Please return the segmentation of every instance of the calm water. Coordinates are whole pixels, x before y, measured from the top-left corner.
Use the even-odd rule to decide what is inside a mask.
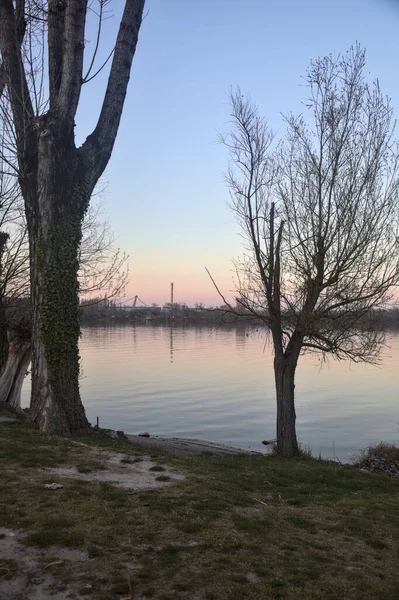
[[[272,352],[263,334],[242,328],[223,330],[219,329],[139,326],[135,327],[124,326],[108,328],[84,328],[81,344],[81,352],[84,372],[81,382],[82,397],[91,423],[99,416],[101,426],[133,433],[148,431],[152,434],[201,438],[256,449],[264,449],[260,440],[275,437],[275,403],[273,383]],[[328,457],[333,455],[333,441],[338,458],[345,460],[355,451],[377,441],[399,441],[399,378],[399,335],[391,335],[380,367],[332,362],[321,369],[315,357],[301,356],[297,373],[296,392],[298,436],[303,444]],[[24,407],[28,404],[30,384],[27,380],[23,393]]]

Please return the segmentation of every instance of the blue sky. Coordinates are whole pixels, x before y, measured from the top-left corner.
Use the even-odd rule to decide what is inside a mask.
[[[367,62],[371,78],[378,77],[383,92],[392,98],[395,113],[399,116],[399,0],[201,0],[147,0],[146,7],[148,13],[143,23],[137,51],[134,60],[125,108],[113,155],[106,172],[107,188],[105,196],[106,214],[118,239],[118,245],[130,255],[130,280],[127,297],[138,294],[145,302],[168,302],[170,281],[175,283],[175,300],[191,303],[197,300],[216,305],[219,300],[205,272],[206,265],[225,292],[232,288],[231,260],[240,254],[241,244],[234,218],[227,206],[228,192],[222,179],[227,163],[226,150],[217,143],[217,134],[228,129],[229,114],[227,92],[238,84],[244,93],[250,92],[277,135],[285,133],[281,113],[302,113],[306,90],[300,81],[311,59],[325,54],[344,52],[357,41],[367,48]],[[99,110],[107,74],[105,70],[84,88],[77,123],[78,141],[82,141],[94,126]],[[107,55],[115,37],[123,0],[113,0],[114,16],[105,22],[101,50],[103,57]],[[87,34],[87,52],[94,46],[94,24],[90,18]]]

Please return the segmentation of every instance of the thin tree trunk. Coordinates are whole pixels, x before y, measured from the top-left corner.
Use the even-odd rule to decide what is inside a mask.
[[[5,368],[7,363],[9,346],[8,341],[8,324],[2,291],[0,291],[0,376]]]
[[[8,322],[7,318],[4,294],[5,292],[3,278],[3,259],[7,241],[10,236],[4,232],[0,232],[0,376],[3,372],[7,362],[9,345],[8,342]]]
[[[281,357],[274,360],[275,383],[276,388],[277,408],[277,454],[282,457],[291,458],[298,454],[299,451],[296,434],[296,418],[294,398],[295,380],[295,373],[298,359]]]
[[[31,339],[22,339],[16,335],[9,342],[8,358],[4,369],[0,379],[0,401],[4,402],[16,409],[19,410],[21,406],[21,393],[24,380],[31,358]]]

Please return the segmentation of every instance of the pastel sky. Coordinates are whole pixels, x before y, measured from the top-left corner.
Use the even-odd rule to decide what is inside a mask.
[[[399,0],[200,0],[146,0],[148,13],[143,23],[130,81],[128,94],[119,134],[106,174],[105,210],[121,248],[129,254],[130,280],[126,297],[137,295],[147,303],[169,301],[170,282],[174,281],[175,301],[191,304],[197,301],[215,305],[220,301],[205,271],[206,266],[225,292],[232,289],[232,259],[240,255],[242,245],[234,219],[227,205],[228,193],[222,177],[227,164],[226,150],[217,142],[218,132],[227,131],[229,118],[226,92],[237,85],[251,94],[277,134],[285,133],[281,113],[301,113],[306,93],[301,81],[310,60],[318,56],[345,51],[357,41],[367,48],[368,67],[372,78],[378,77],[383,92],[391,97],[395,111],[399,117]],[[105,68],[83,91],[77,126],[78,141],[82,141],[94,126],[98,114],[107,73]],[[115,0],[111,5],[115,14],[104,23],[101,53],[106,56],[112,46],[124,1]],[[87,34],[87,51],[94,47],[94,24],[90,21]]]

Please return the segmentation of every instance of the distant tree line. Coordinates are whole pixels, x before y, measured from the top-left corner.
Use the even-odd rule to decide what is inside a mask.
[[[197,303],[193,308],[183,303],[174,303],[173,307],[169,302],[161,306],[154,304],[150,306],[134,307],[125,306],[113,300],[98,298],[88,300],[82,299],[80,305],[82,325],[101,324],[109,324],[113,323],[122,324],[135,323],[160,324],[174,322],[187,324],[200,323],[213,324],[222,322],[236,322],[241,320],[239,317],[226,313],[225,307],[206,307],[201,303]]]
[[[124,306],[112,299],[106,299],[99,297],[88,300],[83,298],[80,303],[81,319],[81,325],[139,324],[161,324],[173,322],[187,325],[200,323],[210,325],[218,325],[237,323],[258,326],[263,323],[261,316],[254,316],[252,312],[244,308],[240,303],[236,301],[236,309],[233,313],[228,305],[206,307],[203,303],[197,303],[193,306],[189,306],[183,303],[175,303],[172,309],[170,303],[160,306],[154,304],[150,306],[134,307]],[[380,330],[399,329],[399,308],[392,308],[373,310],[363,317],[363,328],[371,330]]]

